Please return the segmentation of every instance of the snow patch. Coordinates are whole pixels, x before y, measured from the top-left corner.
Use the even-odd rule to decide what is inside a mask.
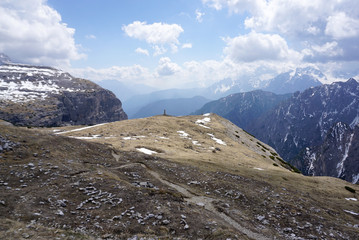
[[[160,136],[159,138],[161,139],[165,139],[168,140],[170,138]]]
[[[207,113],[203,114],[203,116],[207,117],[211,115],[211,113]]]
[[[264,169],[256,167],[253,168],[260,171],[264,171]]]
[[[144,138],[147,136],[131,136],[127,137],[124,137],[121,139],[126,140],[139,140],[140,138]]]
[[[345,198],[346,200],[351,201],[357,201],[357,199],[355,198]]]
[[[102,137],[102,135],[91,135],[93,136],[86,137],[82,137],[70,136],[70,138],[81,139],[82,140],[86,140],[97,139]]]
[[[211,139],[215,141],[217,143],[223,145],[227,145],[223,140],[216,138],[213,134],[207,133],[210,137],[211,135]]]
[[[67,131],[60,132],[56,132],[55,134],[59,134],[57,135],[68,133],[80,131],[96,127],[102,126],[106,124],[109,124],[107,123],[101,123],[103,124],[99,124],[91,126],[84,127],[80,128]]]
[[[136,148],[136,150],[143,153],[148,155],[157,154],[158,152],[145,148],[141,147],[143,148]]]
[[[207,117],[210,115],[207,115],[206,117],[202,119],[199,119],[194,123],[200,126],[205,128],[210,129],[210,127],[206,126],[206,124],[211,122],[211,118]]]
[[[194,141],[193,139],[192,144],[197,146],[201,146],[201,144],[199,144],[199,142],[195,140]]]
[[[353,132],[350,137],[350,138],[349,142],[345,144],[345,151],[342,159],[337,165],[338,174],[337,177],[339,178],[344,171],[344,163],[348,156],[349,151],[352,141],[354,134]]]
[[[350,126],[352,129],[357,125],[359,124],[359,115],[357,115],[350,124]]]
[[[177,134],[178,132],[181,138],[186,138],[190,139],[189,136],[189,134],[184,131],[177,131]]]
[[[344,210],[344,212],[354,215],[358,216],[359,214],[359,213],[354,212],[349,210]]]
[[[352,182],[353,184],[357,184],[359,180],[359,174],[355,175],[354,173],[352,176]]]

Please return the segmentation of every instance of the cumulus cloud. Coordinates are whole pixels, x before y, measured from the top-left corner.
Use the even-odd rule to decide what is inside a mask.
[[[147,24],[146,22],[135,21],[128,25],[123,26],[122,29],[126,34],[128,36],[132,38],[144,41],[152,45],[155,50],[154,55],[159,55],[165,53],[167,50],[167,48],[170,48],[172,52],[177,52],[178,46],[180,44],[178,39],[180,35],[184,30],[181,26],[177,24],[155,23],[151,24]]]
[[[180,25],[174,24],[155,23],[151,24],[147,24],[146,22],[135,21],[127,26],[122,27],[123,31],[130,37],[145,41],[151,44],[163,44],[178,43],[178,38],[180,34],[184,31]]]
[[[180,66],[175,63],[171,61],[171,59],[167,57],[164,57],[160,59],[159,62],[156,72],[157,72],[158,76],[168,76],[172,75],[181,70]]]
[[[280,36],[276,34],[267,34],[257,33],[253,31],[246,35],[241,35],[234,38],[229,38],[225,39],[227,45],[224,50],[224,53],[231,59],[236,62],[249,62],[261,60],[285,60],[297,57],[299,57],[299,53],[296,52],[288,47],[287,42]]]
[[[328,17],[328,19],[325,31],[326,34],[331,36],[335,39],[341,39],[346,38],[357,37],[359,34],[359,19],[355,19],[347,16],[344,12],[338,12],[333,15]]]
[[[343,54],[343,49],[342,49],[338,47],[338,43],[335,41],[331,42],[328,42],[322,45],[313,45],[312,44],[311,49],[304,49],[303,52],[306,56],[304,57],[311,58],[324,58],[342,56]]]
[[[63,22],[59,13],[55,10],[47,5],[45,0],[19,0],[15,1],[0,1],[0,51],[5,53],[15,59],[34,64],[41,64],[61,66],[69,65],[71,60],[77,60],[85,56],[79,52],[79,47],[75,43],[74,37],[75,29],[69,27]]]
[[[359,4],[349,1],[327,0],[304,0],[298,1],[276,0],[201,0],[204,4],[217,10],[226,9],[231,13],[238,14],[243,14],[246,18],[244,24],[246,28],[256,32],[277,33],[284,38],[288,38],[298,48],[303,47],[297,51],[306,53],[304,60],[316,60],[325,61],[325,56],[329,56],[326,61],[331,61],[334,59],[344,61],[359,61],[359,55],[353,46],[359,42]],[[319,54],[317,56],[307,57],[311,55]],[[332,44],[336,41],[336,47]]]
[[[148,50],[140,48],[138,48],[134,51],[137,53],[142,54],[148,56],[149,56],[149,54]]]

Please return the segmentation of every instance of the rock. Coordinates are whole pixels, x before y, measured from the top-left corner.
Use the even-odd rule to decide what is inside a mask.
[[[59,210],[56,211],[56,215],[63,216],[64,216],[64,215],[63,211],[59,209]]]
[[[166,219],[161,222],[165,225],[167,225],[171,222],[170,221]]]
[[[49,67],[36,66],[16,64],[0,65],[2,85],[0,89],[0,118],[15,125],[24,126],[36,126],[45,127],[60,126],[68,124],[75,125],[88,125],[123,120],[127,119],[127,114],[123,111],[121,101],[111,92],[88,80],[76,78],[60,70]]]

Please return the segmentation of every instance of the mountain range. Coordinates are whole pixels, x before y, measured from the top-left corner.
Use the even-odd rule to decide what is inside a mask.
[[[346,82],[339,82],[312,87],[300,92],[296,92],[291,95],[277,95],[272,93],[257,91],[245,93],[232,94],[227,97],[208,103],[195,113],[207,111],[216,113],[228,119],[276,149],[284,159],[295,166],[306,175],[315,175],[339,177],[354,183],[358,182],[359,169],[357,164],[358,156],[356,128],[359,121],[359,83],[354,79],[350,79]]]
[[[127,119],[127,114],[123,111],[121,101],[111,92],[88,80],[73,77],[69,74],[60,70],[50,67],[29,65],[12,63],[9,57],[2,54],[0,60],[0,119],[5,120],[17,125],[28,126],[58,126],[68,124],[76,125],[83,124],[95,124],[105,122]]]
[[[198,110],[193,113],[195,114],[199,114],[208,112],[215,113],[229,120],[238,126],[248,131],[248,126],[270,110],[276,106],[282,101],[289,98],[292,94],[286,94],[278,95],[270,92],[259,90],[249,92],[232,94],[228,96],[215,101],[212,101],[206,104]]]
[[[131,97],[127,96],[124,102],[124,107],[130,119],[136,118],[136,114],[140,116],[146,116],[141,111],[146,108],[146,105],[163,100],[186,98],[188,103],[192,97],[201,96],[210,100],[216,100],[232,94],[262,89],[260,90],[270,91],[277,94],[282,94],[293,93],[297,91],[302,91],[310,87],[321,85],[321,81],[325,81],[326,77],[318,69],[310,67],[299,68],[279,75],[269,80],[258,82],[251,78],[238,80],[226,79],[213,84],[211,86],[203,88],[177,89],[170,89],[150,92],[146,94],[134,95]],[[102,85],[107,86],[110,90],[116,93],[120,92],[117,84]],[[167,108],[175,108],[175,106],[169,106],[168,100],[166,103]],[[196,101],[192,101],[188,106],[196,105]],[[129,88],[124,84],[120,85],[125,89]],[[165,109],[163,104],[158,107],[160,108]],[[121,98],[121,95],[116,95],[120,98]]]

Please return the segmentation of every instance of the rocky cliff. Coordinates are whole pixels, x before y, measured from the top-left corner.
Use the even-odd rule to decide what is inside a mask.
[[[307,175],[320,176],[332,176],[344,179],[353,183],[358,183],[359,177],[359,165],[357,165],[359,153],[359,125],[355,126],[354,129],[342,122],[338,122],[328,133],[322,144],[318,146],[306,148],[299,157],[291,162],[296,165]]]
[[[346,82],[338,82],[328,85],[324,85],[308,89],[302,92],[298,92],[249,127],[249,131],[261,140],[267,143],[276,149],[284,159],[297,166],[304,174],[333,176],[352,181],[352,176],[346,175],[344,173],[337,164],[351,165],[358,161],[358,157],[354,155],[352,159],[348,157],[347,147],[354,144],[355,139],[350,137],[359,121],[359,83],[354,79],[350,79]],[[309,148],[304,158],[297,155]],[[313,161],[314,154],[317,160]],[[355,174],[359,173],[358,169]],[[337,124],[341,121],[341,125]],[[350,172],[351,175],[355,172]]]
[[[0,118],[19,126],[58,126],[70,124],[92,124],[122,120],[127,118],[127,114],[123,111],[121,101],[111,92],[88,80],[76,78],[65,72],[49,67],[36,66],[10,63],[6,56],[2,54],[0,66]]]

